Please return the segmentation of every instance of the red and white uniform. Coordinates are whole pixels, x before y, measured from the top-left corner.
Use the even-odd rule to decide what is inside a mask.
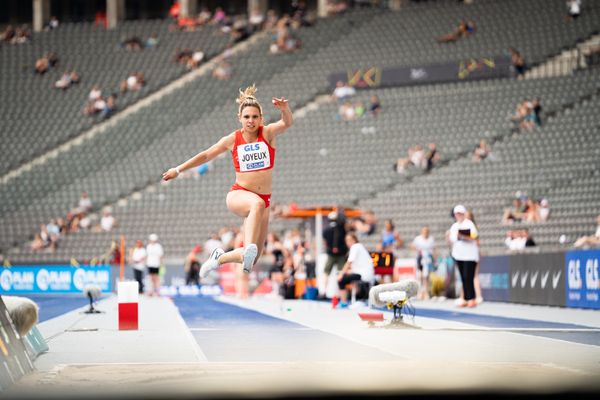
[[[276,149],[271,146],[265,139],[263,135],[263,126],[258,127],[258,138],[256,142],[248,143],[244,140],[241,130],[235,131],[235,142],[232,151],[232,156],[233,162],[236,172],[251,172],[271,169],[274,166]]]

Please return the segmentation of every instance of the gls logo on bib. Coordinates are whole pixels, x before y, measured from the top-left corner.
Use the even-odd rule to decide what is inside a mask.
[[[240,168],[240,172],[256,171],[269,168],[271,165],[270,155],[266,142],[257,142],[255,143],[239,145],[237,148],[237,152]]]

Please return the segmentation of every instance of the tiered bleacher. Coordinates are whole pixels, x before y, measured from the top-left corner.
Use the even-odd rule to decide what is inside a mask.
[[[0,242],[12,261],[60,260],[93,257],[105,252],[110,239],[122,233],[131,239],[144,238],[151,232],[158,233],[168,256],[180,257],[219,228],[241,223],[225,209],[224,197],[234,178],[229,157],[215,160],[214,170],[199,178],[179,179],[167,185],[155,185],[166,168],[176,165],[237,128],[235,97],[238,88],[256,82],[268,121],[278,117],[268,102],[271,96],[291,98],[293,110],[330,91],[328,74],[375,64],[379,67],[408,66],[506,54],[508,47],[518,48],[530,63],[538,63],[598,31],[600,8],[592,3],[575,23],[566,23],[563,1],[478,1],[471,5],[448,1],[412,5],[396,13],[373,10],[355,11],[317,22],[316,26],[298,31],[304,47],[294,54],[268,55],[271,38],[267,35],[231,60],[235,73],[230,81],[216,81],[207,75],[164,97],[82,144],[0,186],[2,232]],[[300,205],[337,204],[358,204],[361,208],[374,210],[379,219],[393,218],[404,238],[413,238],[424,223],[431,226],[438,245],[443,246],[443,234],[450,224],[450,208],[459,201],[473,208],[482,232],[482,250],[489,252],[501,251],[506,228],[500,225],[501,212],[517,190],[547,197],[553,207],[550,222],[530,228],[541,245],[554,246],[557,232],[572,234],[587,233],[598,211],[598,192],[588,188],[597,180],[597,145],[592,139],[599,129],[594,112],[599,81],[596,70],[565,77],[520,81],[505,79],[406,88],[372,89],[356,96],[366,102],[371,94],[379,95],[384,110],[379,117],[345,123],[336,119],[337,103],[326,103],[307,111],[279,141],[273,200],[278,203],[296,202]],[[40,224],[73,208],[81,192],[87,191],[97,207],[111,205],[120,225],[111,233],[82,232],[67,236],[54,254],[30,252],[25,244]],[[443,162],[429,174],[398,175],[391,166],[414,144],[437,143]],[[510,134],[510,118],[519,100],[540,96],[546,114],[555,116],[542,128],[532,133]],[[434,38],[452,30],[460,19],[476,20],[478,32],[455,43],[439,44]],[[471,164],[470,153],[481,137],[490,139],[499,158],[495,163]],[[587,194],[575,206],[572,202],[583,187]]]

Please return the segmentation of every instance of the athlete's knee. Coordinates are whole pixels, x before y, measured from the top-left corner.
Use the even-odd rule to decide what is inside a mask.
[[[258,199],[253,200],[251,204],[250,205],[250,211],[252,212],[261,213],[261,214],[266,210],[266,206],[264,201],[260,198],[256,198]]]

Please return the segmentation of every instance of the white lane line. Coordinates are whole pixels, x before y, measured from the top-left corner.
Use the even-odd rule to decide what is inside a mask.
[[[171,300],[170,304],[175,310],[176,316],[179,322],[180,322],[181,328],[188,339],[193,349],[197,359],[202,362],[208,362],[208,359],[202,350],[199,344],[194,337],[189,328],[185,322],[178,309],[174,302]]]

